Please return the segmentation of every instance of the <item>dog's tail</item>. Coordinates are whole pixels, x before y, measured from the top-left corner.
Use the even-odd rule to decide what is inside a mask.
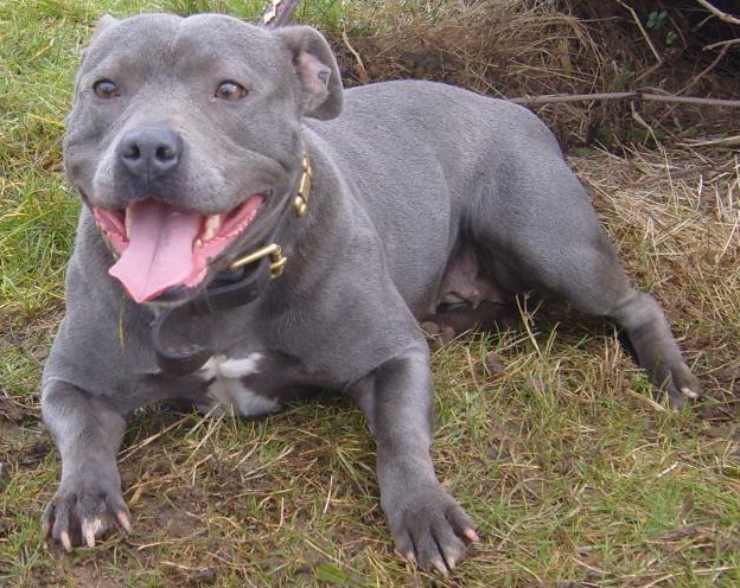
[[[263,26],[270,28],[275,28],[286,25],[300,2],[300,0],[271,0],[268,6],[264,11],[259,23]]]

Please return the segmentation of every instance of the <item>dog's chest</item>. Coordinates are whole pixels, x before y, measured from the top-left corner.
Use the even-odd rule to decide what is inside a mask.
[[[250,417],[265,415],[279,411],[286,402],[300,396],[301,387],[299,364],[279,354],[260,352],[253,352],[240,357],[214,354],[196,374],[204,382],[205,392],[197,403],[198,409],[204,412],[218,413],[224,410],[233,410],[235,413]]]

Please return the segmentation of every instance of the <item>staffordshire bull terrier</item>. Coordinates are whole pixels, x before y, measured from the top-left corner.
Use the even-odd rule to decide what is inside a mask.
[[[376,441],[380,500],[398,551],[422,567],[447,573],[463,558],[468,543],[477,539],[473,523],[437,480],[431,458],[432,385],[429,351],[418,320],[430,320],[464,329],[510,315],[516,294],[532,291],[564,298],[580,311],[614,320],[627,334],[640,364],[677,407],[700,391],[654,298],[631,287],[583,189],[545,125],[526,108],[445,85],[418,81],[380,83],[344,91],[334,55],[322,34],[304,25],[268,30],[222,15],[179,16],[150,13],[123,20],[103,18],[83,56],[64,142],[65,172],[84,202],[67,276],[66,314],[45,367],[42,385],[42,414],[62,457],[61,483],[44,516],[45,535],[68,550],[83,542],[91,547],[108,526],[131,529],[116,462],[128,415],[143,404],[174,398],[186,399],[207,412],[219,403],[247,416],[266,415],[319,388],[350,394],[363,410]]]

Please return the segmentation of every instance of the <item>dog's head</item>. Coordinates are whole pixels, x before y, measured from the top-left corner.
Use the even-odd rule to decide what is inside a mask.
[[[164,292],[182,292],[185,299],[204,285],[235,256],[267,232],[291,194],[301,170],[303,147],[301,136],[302,117],[335,118],[342,106],[342,85],[336,61],[325,39],[314,29],[298,26],[269,31],[223,15],[199,15],[186,18],[152,13],[122,20],[104,16],[84,54],[76,83],[73,109],[68,117],[64,148],[65,171],[70,181],[78,188],[118,260],[110,271],[137,302],[156,301]]]

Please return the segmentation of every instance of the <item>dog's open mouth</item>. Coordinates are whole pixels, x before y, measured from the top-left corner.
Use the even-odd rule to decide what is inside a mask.
[[[192,289],[206,278],[208,263],[219,255],[247,229],[257,215],[264,201],[263,195],[254,195],[228,213],[208,215],[179,210],[164,203],[149,199],[132,204],[122,211],[94,207],[93,211],[97,224],[119,257],[108,273],[119,280],[136,303],[151,301],[170,288],[181,286]]]

